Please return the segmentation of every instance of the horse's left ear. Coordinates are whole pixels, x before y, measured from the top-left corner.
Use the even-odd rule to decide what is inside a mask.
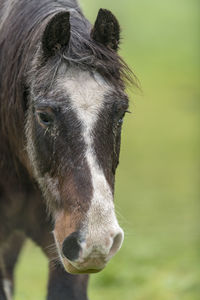
[[[70,38],[70,13],[66,11],[62,12],[60,12],[53,16],[52,18],[47,25],[44,31],[42,41],[42,46],[44,54],[45,57],[49,57],[55,55],[58,50],[68,45]]]
[[[120,35],[120,26],[117,19],[116,18],[109,10],[104,9],[100,9],[98,13],[98,15],[91,33],[91,37],[96,41],[116,51],[117,51],[118,47],[119,47]]]

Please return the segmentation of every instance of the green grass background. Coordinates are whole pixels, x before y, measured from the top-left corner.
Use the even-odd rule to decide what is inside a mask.
[[[118,218],[125,231],[125,241],[121,250],[102,273],[91,276],[89,291],[90,300],[200,300],[200,271],[199,188],[199,114],[200,110],[199,93],[200,66],[199,55],[199,11],[200,5],[198,0],[122,0],[81,0],[81,4],[87,16],[93,23],[100,7],[107,8],[113,11],[120,21],[123,36],[121,48],[122,55],[139,78],[144,92],[129,91],[131,102],[130,108],[133,113],[127,116],[124,125],[120,164],[117,175],[116,186],[116,207]],[[16,270],[16,300],[45,300],[47,277],[47,263],[46,259],[37,247],[28,242],[22,254]]]

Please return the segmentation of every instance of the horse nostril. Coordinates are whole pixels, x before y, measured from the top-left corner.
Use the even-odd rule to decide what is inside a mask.
[[[111,247],[109,254],[109,257],[112,257],[120,248],[122,244],[124,236],[123,231],[119,233],[114,237],[112,246]]]
[[[78,259],[81,248],[79,244],[79,234],[78,232],[74,232],[68,236],[64,241],[62,247],[62,251],[65,257],[70,260],[73,261],[77,259]]]

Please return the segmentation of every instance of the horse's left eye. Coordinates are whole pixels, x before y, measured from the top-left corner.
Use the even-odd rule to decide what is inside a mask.
[[[117,125],[118,123],[118,127],[120,127],[122,124],[124,120],[125,115],[126,113],[130,113],[131,112],[127,110],[121,115],[120,120],[119,118]]]
[[[126,112],[125,112],[121,114],[122,115],[117,118],[119,118],[117,123],[119,127],[120,126],[121,126],[124,120],[124,115],[125,117]]]
[[[123,118],[125,117],[123,117],[119,119],[118,122],[118,126],[120,126],[123,122]]]
[[[37,112],[37,116],[38,120],[41,125],[49,126],[52,122],[53,121],[52,116],[45,112]]]

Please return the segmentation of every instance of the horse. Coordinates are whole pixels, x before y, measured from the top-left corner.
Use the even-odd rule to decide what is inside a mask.
[[[88,274],[101,271],[118,251],[123,243],[124,233],[117,220],[113,203],[115,180],[115,174],[119,161],[121,129],[124,117],[128,109],[129,101],[125,89],[126,83],[130,76],[130,70],[118,53],[120,42],[120,26],[117,19],[109,10],[100,9],[93,27],[86,18],[76,0],[36,0],[32,1],[20,0],[0,0],[0,258],[0,300],[11,299],[14,292],[14,269],[25,239],[29,238],[41,248],[49,260],[49,274],[47,300],[87,300]]]

